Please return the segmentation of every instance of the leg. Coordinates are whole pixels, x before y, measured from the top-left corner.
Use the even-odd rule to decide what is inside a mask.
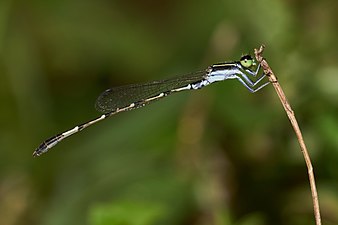
[[[260,69],[260,65],[261,66],[259,63],[255,72],[254,70],[254,72],[248,69],[245,69],[245,71],[254,76],[255,77],[256,77]]]
[[[250,85],[250,86],[246,83],[245,82],[241,77],[237,76],[236,78],[252,93],[254,93],[261,89],[270,83],[268,82],[267,82],[263,84],[256,88],[255,87]],[[260,78],[261,81],[264,78]],[[264,77],[263,75],[262,77]],[[256,83],[257,85],[257,82]]]
[[[263,73],[256,81],[252,81],[245,73],[241,72],[241,73],[237,75],[241,75],[248,84],[252,87],[253,87],[259,83],[266,75],[265,75],[263,71]]]

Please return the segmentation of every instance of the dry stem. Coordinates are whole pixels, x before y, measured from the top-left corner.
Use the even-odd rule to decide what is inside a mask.
[[[255,55],[257,60],[261,65],[270,82],[272,83],[284,108],[291,123],[296,134],[299,144],[307,166],[312,196],[316,225],[321,225],[321,220],[319,204],[318,200],[318,196],[316,188],[315,179],[313,171],[312,163],[305,144],[299,127],[293,110],[288,102],[286,97],[277,79],[272,70],[269,66],[267,62],[262,56],[263,51],[265,46],[263,45],[258,49],[260,50],[255,49]]]

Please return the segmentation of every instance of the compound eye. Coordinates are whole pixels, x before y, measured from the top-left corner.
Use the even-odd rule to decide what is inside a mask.
[[[240,62],[243,67],[248,68],[250,68],[253,64],[254,66],[254,61],[252,57],[249,55],[245,55],[241,57]]]

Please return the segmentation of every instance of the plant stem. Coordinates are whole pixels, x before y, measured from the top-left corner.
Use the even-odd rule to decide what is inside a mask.
[[[307,166],[312,196],[314,212],[315,217],[316,225],[321,225],[321,221],[320,210],[319,206],[318,197],[313,170],[312,163],[305,144],[304,140],[294,113],[276,77],[267,62],[262,56],[265,46],[261,45],[259,49],[255,49],[255,56],[257,60],[261,65],[270,82],[271,82],[285,110],[295,132],[303,155]]]

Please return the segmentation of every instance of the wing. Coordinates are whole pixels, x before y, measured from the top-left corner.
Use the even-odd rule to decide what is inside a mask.
[[[139,104],[136,106],[140,107],[153,101],[144,101],[146,100],[159,95],[162,93],[166,95],[170,94],[171,90],[177,89],[202,80],[206,77],[206,71],[200,71],[198,72],[181,77],[173,78],[165,80],[155,81],[139,84],[134,84],[115,87],[108,89],[101,94],[96,101],[95,108],[99,111],[105,113],[112,112],[119,108],[123,108],[128,106],[133,103],[144,102],[144,104]],[[154,98],[155,100],[159,98]]]

